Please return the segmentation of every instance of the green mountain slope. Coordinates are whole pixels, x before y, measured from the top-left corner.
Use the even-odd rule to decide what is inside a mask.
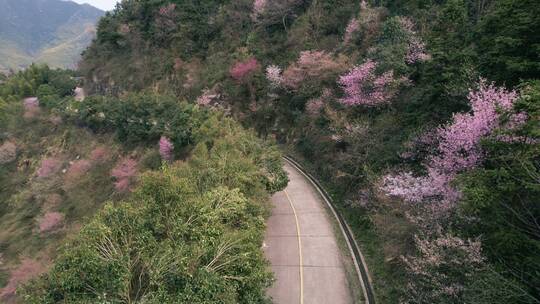
[[[224,108],[246,125],[255,128],[262,137],[275,137],[308,166],[334,196],[362,245],[373,279],[378,303],[539,303],[540,281],[538,180],[539,172],[538,106],[540,25],[538,0],[415,0],[362,1],[354,0],[230,0],[196,1],[181,0],[149,1],[124,1],[116,10],[101,19],[94,42],[85,52],[80,66],[89,93],[124,94],[137,89],[171,93],[204,106]]]
[[[95,33],[95,24],[104,12],[89,5],[80,5],[70,1],[50,0],[0,0],[0,5],[3,9],[0,12],[0,72],[12,69],[16,70],[27,66],[33,62],[46,63],[54,67],[61,67],[74,68],[79,59],[81,51],[90,43]]]
[[[264,291],[272,281],[263,256],[264,219],[268,215],[270,194],[284,188],[287,182],[279,151],[272,143],[258,139],[255,133],[244,129],[236,122],[222,113],[179,101],[173,96],[153,94],[135,94],[121,98],[106,96],[90,96],[82,101],[71,97],[75,84],[72,71],[52,70],[44,66],[34,65],[5,79],[0,84],[0,303],[202,303],[207,304],[270,303]]]

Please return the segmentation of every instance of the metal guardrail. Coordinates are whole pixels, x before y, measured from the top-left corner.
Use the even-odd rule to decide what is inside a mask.
[[[295,160],[289,156],[282,156],[286,161],[294,167],[311,182],[323,198],[339,224],[341,232],[345,238],[348,247],[352,255],[353,260],[358,278],[362,286],[365,302],[367,304],[375,304],[375,299],[372,285],[372,281],[369,274],[367,265],[364,258],[354,237],[352,231],[345,221],[343,217],[338,213],[333,205],[332,200],[328,193],[324,189],[320,183],[310,174]]]

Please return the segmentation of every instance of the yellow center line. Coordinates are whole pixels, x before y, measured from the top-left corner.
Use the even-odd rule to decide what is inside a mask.
[[[303,280],[303,263],[302,250],[300,232],[300,227],[296,211],[293,204],[291,199],[288,194],[286,190],[284,190],[284,192],[291,207],[295,218],[297,234],[298,241],[299,259],[299,263],[300,285],[300,304],[304,304],[304,299],[303,292],[304,294],[303,285],[304,285]]]

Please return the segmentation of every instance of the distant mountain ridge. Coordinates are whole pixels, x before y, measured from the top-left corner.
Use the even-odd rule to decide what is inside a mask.
[[[95,34],[95,25],[99,19],[105,12],[87,4],[78,4],[70,1],[54,0],[0,0],[0,60],[0,71],[15,70],[25,67],[33,62],[46,63],[54,67],[75,67],[82,51],[91,41]]]

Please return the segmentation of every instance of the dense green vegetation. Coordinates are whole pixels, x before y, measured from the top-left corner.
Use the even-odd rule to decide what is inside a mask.
[[[538,195],[538,104],[536,79],[540,77],[539,48],[540,7],[533,1],[500,0],[388,1],[259,1],[207,1],[200,6],[190,1],[124,1],[118,9],[104,17],[99,24],[97,38],[85,53],[81,67],[89,92],[120,94],[127,92],[151,89],[197,101],[200,105],[223,108],[263,137],[273,136],[308,166],[331,190],[364,247],[374,275],[376,292],[380,302],[431,303],[445,298],[448,303],[537,303],[540,298],[538,267],[538,205],[534,200]],[[386,195],[380,189],[390,172],[412,171],[411,176],[422,177],[445,150],[444,140],[457,146],[470,139],[472,143],[467,152],[455,150],[466,162],[478,156],[473,165],[453,169],[450,182],[444,185],[460,194],[451,211],[440,207],[446,203],[441,197],[431,197],[422,204],[413,204]],[[480,94],[495,104],[495,91],[515,105],[510,108],[493,110],[490,114],[497,123],[473,139],[464,137],[450,142],[452,126],[470,119],[455,114],[479,110],[469,92]],[[432,277],[419,277],[411,267],[435,253],[448,257],[447,263],[456,263],[464,270],[459,274],[440,267],[431,267]],[[526,122],[511,130],[504,124],[519,117]],[[442,218],[434,217],[432,210],[447,210]],[[364,87],[354,88],[359,78],[366,83]],[[406,289],[407,280],[420,283]],[[470,118],[483,123],[480,115]],[[488,85],[477,85],[482,77]],[[434,247],[444,242],[449,248]],[[477,254],[483,257],[481,261],[473,259]],[[439,138],[445,129],[447,138]],[[468,125],[474,135],[473,122]]]
[[[249,152],[235,148],[238,135],[227,134],[230,129],[223,132],[224,137],[213,141],[198,144],[188,162],[163,168],[158,172],[153,172],[143,176],[139,187],[131,200],[113,205],[107,205],[92,222],[85,226],[78,237],[63,249],[52,270],[44,280],[28,288],[29,296],[25,299],[30,303],[55,303],[59,301],[74,303],[85,303],[92,301],[130,302],[141,301],[152,303],[262,303],[266,298],[264,290],[270,283],[271,276],[266,268],[260,247],[264,231],[265,202],[267,195],[263,184],[259,182],[259,171],[250,158],[246,158]]]
[[[510,278],[519,275],[518,281],[531,290],[535,290],[540,283],[538,275],[540,270],[537,253],[540,248],[537,231],[538,209],[538,198],[540,194],[540,188],[538,182],[538,169],[540,153],[540,145],[527,143],[524,138],[538,138],[540,130],[540,84],[537,80],[530,83],[526,83],[522,89],[524,96],[517,107],[530,114],[532,118],[529,122],[519,133],[523,140],[515,143],[510,143],[491,140],[484,144],[489,154],[484,166],[464,175],[462,179],[464,195],[463,204],[460,211],[467,217],[473,217],[477,220],[462,228],[467,235],[472,236],[481,235],[484,243],[484,252],[492,261],[499,261],[495,265]]]
[[[128,95],[120,98],[94,96],[80,102],[71,97],[75,83],[68,72],[37,66],[32,67],[9,78],[0,86],[6,116],[1,122],[3,143],[17,143],[17,149],[13,157],[3,149],[2,176],[2,223],[18,230],[7,229],[2,241],[4,251],[2,270],[3,301],[14,297],[4,291],[16,284],[16,263],[22,253],[26,258],[19,263],[33,259],[42,269],[34,270],[29,277],[40,273],[53,261],[50,271],[41,278],[27,285],[22,294],[23,303],[54,303],[61,301],[85,303],[98,301],[123,302],[139,301],[177,303],[260,303],[268,301],[264,291],[272,279],[260,250],[265,227],[264,220],[268,213],[268,194],[283,188],[287,182],[278,150],[218,111],[210,111],[169,96],[146,93]],[[160,159],[157,144],[161,135],[169,137],[174,145],[174,158],[181,161],[174,163]],[[67,228],[58,233],[58,223],[54,220],[54,228],[41,224],[40,213],[54,218],[58,215]],[[38,95],[39,107],[28,100],[21,104],[21,97]],[[61,198],[52,207],[48,203],[52,196]],[[27,167],[21,174],[16,168],[28,163]],[[33,243],[24,250],[20,247],[29,241]],[[120,183],[124,178],[130,185],[126,188]],[[56,249],[60,243],[67,243],[60,249]],[[42,257],[47,247],[47,260]],[[82,231],[75,233],[82,223]]]
[[[78,72],[85,76],[84,86],[93,95],[80,103],[69,96],[75,84],[68,73],[34,66],[0,84],[0,108],[10,109],[24,97],[38,96],[43,108],[62,119],[101,135],[111,134],[126,147],[155,147],[161,137],[174,146],[174,158],[185,161],[174,164],[147,161],[154,171],[143,175],[133,194],[119,203],[109,203],[61,252],[50,273],[24,291],[30,302],[81,301],[143,302],[245,303],[266,301],[263,290],[269,282],[260,251],[266,195],[285,186],[277,150],[238,126],[233,119],[254,130],[260,138],[273,137],[300,160],[327,186],[358,237],[372,273],[379,303],[536,303],[540,302],[539,151],[540,6],[532,0],[457,0],[425,1],[280,0],[198,1],[170,0],[150,1],[126,0],[99,21],[96,38],[85,52]],[[215,203],[219,200],[230,202],[230,209]],[[176,269],[162,267],[174,260]],[[0,117],[9,122],[10,114]]]

